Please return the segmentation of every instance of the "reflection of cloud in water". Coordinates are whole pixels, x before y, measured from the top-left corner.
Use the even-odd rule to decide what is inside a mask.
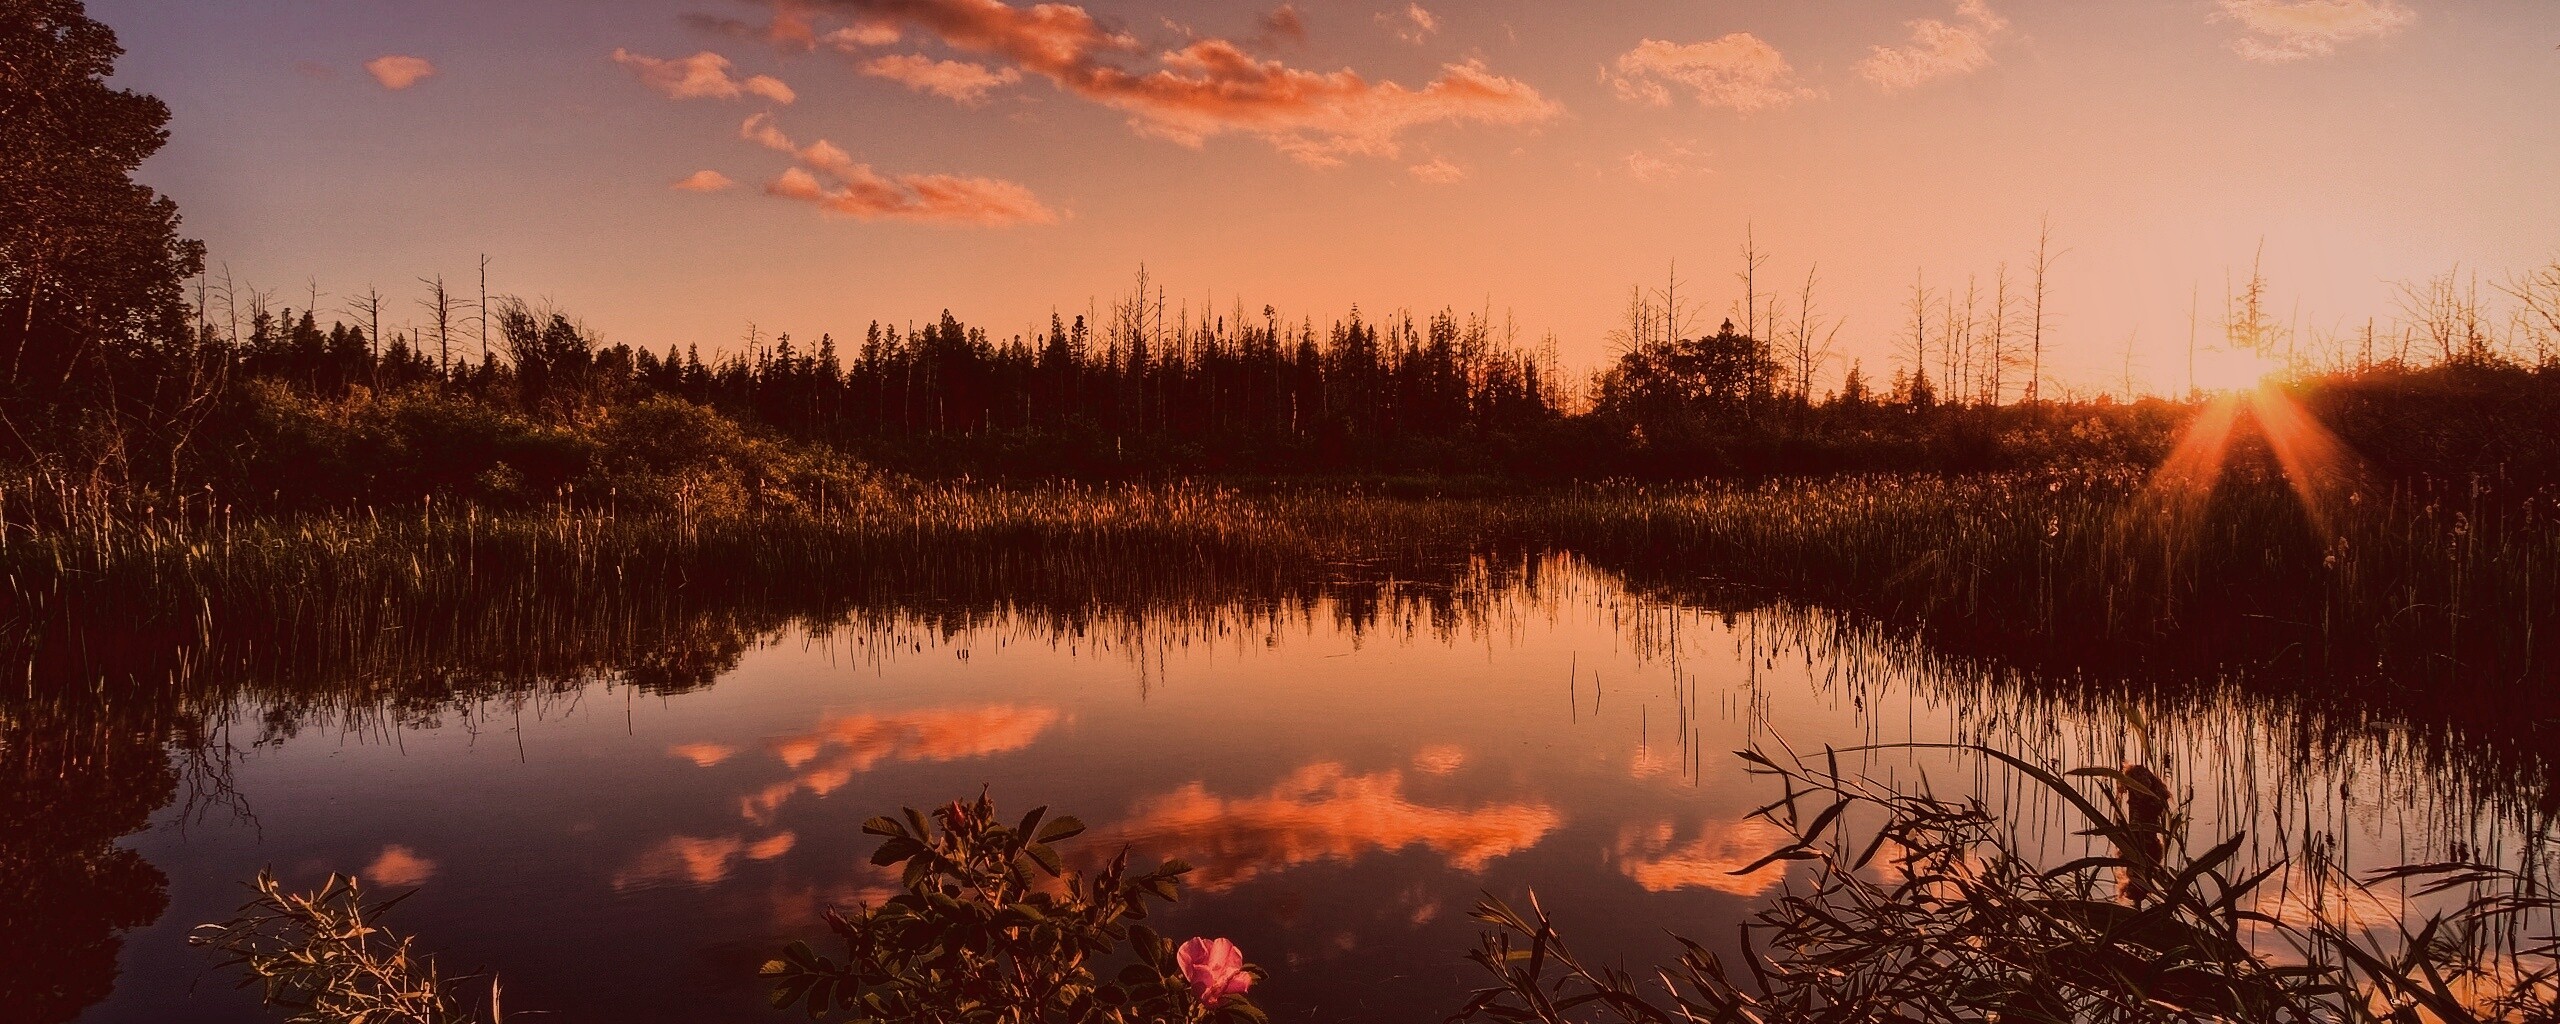
[[[1441,744],[1425,747],[1415,755],[1413,762],[1415,769],[1428,774],[1446,776],[1462,768],[1466,760],[1465,750],[1457,745]]]
[[[663,884],[715,885],[725,880],[736,865],[745,861],[769,861],[785,854],[796,844],[796,834],[786,831],[753,841],[737,835],[714,837],[672,836],[647,850],[613,875],[612,885],[618,892]]]
[[[766,891],[773,926],[777,933],[803,932],[823,927],[825,911],[834,910],[850,915],[859,907],[876,907],[904,892],[900,885],[901,871],[869,864],[865,859],[849,863],[832,861],[825,870],[847,872],[853,877],[819,882],[776,883]]]
[[[1419,845],[1439,854],[1460,871],[1480,871],[1493,859],[1531,847],[1562,822],[1558,811],[1540,804],[1510,803],[1461,810],[1423,805],[1407,800],[1399,771],[1353,776],[1339,763],[1319,763],[1297,770],[1262,796],[1232,799],[1212,795],[1198,782],[1145,801],[1101,848],[1126,843],[1146,847],[1153,854],[1184,859],[1198,868],[1186,881],[1205,891],[1225,891],[1266,871],[1329,860],[1351,860],[1368,851],[1396,851]]]
[[[1650,893],[1697,887],[1743,897],[1757,896],[1776,886],[1784,877],[1784,865],[1772,864],[1748,875],[1733,874],[1794,840],[1795,836],[1765,819],[1753,818],[1738,823],[1704,822],[1696,839],[1674,846],[1678,833],[1673,821],[1664,820],[1648,828],[1631,825],[1622,831],[1616,851],[1622,873]]]
[[[436,862],[420,855],[405,845],[391,844],[384,847],[373,861],[360,871],[364,880],[376,886],[401,887],[418,885],[432,877],[439,867]]]
[[[793,795],[804,790],[823,797],[881,762],[948,761],[1015,751],[1027,747],[1062,717],[1056,709],[1041,706],[987,705],[878,714],[864,713],[826,716],[812,730],[773,741],[774,753],[797,774],[743,798],[741,811],[751,820],[762,822]]]
[[[1675,750],[1670,757],[1655,755],[1647,749],[1638,752],[1630,761],[1629,770],[1630,777],[1640,780],[1656,776],[1670,775],[1684,770],[1686,766],[1686,755]]]
[[[2253,894],[2254,910],[2298,929],[2324,923],[2360,931],[2370,931],[2402,922],[2408,913],[2406,899],[2396,886],[2362,887],[2298,863],[2290,863],[2260,884]]]
[[[735,748],[724,744],[704,742],[675,745],[668,750],[671,756],[691,761],[698,766],[708,768],[720,764],[735,753]]]

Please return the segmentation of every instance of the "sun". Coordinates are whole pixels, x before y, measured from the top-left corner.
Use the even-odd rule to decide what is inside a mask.
[[[2280,371],[2266,368],[2249,385],[2219,392],[2190,421],[2173,450],[2153,475],[2146,488],[2175,519],[2198,513],[2224,472],[2234,438],[2244,418],[2254,423],[2315,530],[2329,535],[2337,505],[2353,492],[2360,471],[2353,453],[2283,385]]]
[[[2279,384],[2288,372],[2283,361],[2249,351],[2216,349],[2197,353],[2194,362],[2194,387],[2207,395],[2229,395],[2256,391]]]

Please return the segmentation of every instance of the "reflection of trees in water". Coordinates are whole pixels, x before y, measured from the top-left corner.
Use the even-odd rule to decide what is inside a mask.
[[[11,1019],[40,1024],[68,1021],[108,993],[113,983],[124,930],[153,922],[166,907],[165,877],[137,853],[114,845],[117,839],[144,828],[151,814],[174,799],[179,780],[152,714],[124,715],[124,705],[97,706],[85,691],[69,699],[0,702],[0,1005]]]
[[[616,541],[480,537],[442,549],[411,538],[317,552],[260,549],[266,565],[179,586],[149,572],[109,573],[52,596],[7,643],[33,689],[0,693],[0,894],[0,953],[35,935],[68,937],[0,960],[0,996],[63,1018],[104,994],[112,977],[117,930],[152,920],[162,904],[158,872],[112,845],[197,778],[219,799],[220,773],[180,772],[167,751],[202,751],[201,738],[238,726],[277,741],[318,722],[350,729],[481,723],[496,714],[565,710],[599,688],[672,695],[712,685],[753,648],[805,633],[832,634],[865,660],[1023,643],[1147,662],[1189,645],[1263,646],[1290,632],[1340,628],[1365,643],[1517,637],[1567,605],[1600,608],[1646,657],[1676,662],[1682,633],[1711,623],[1756,666],[1807,665],[1813,682],[1869,706],[1904,691],[1953,709],[1963,738],[2100,764],[2154,755],[2236,815],[2280,811],[2314,834],[2380,802],[2420,808],[2470,841],[2532,833],[2547,819],[2545,761],[2534,746],[2347,692],[2261,684],[2241,675],[2177,675],[2139,664],[2040,673],[1985,649],[1674,576],[1635,551],[1559,557],[1539,547],[1418,548],[1346,562],[1310,549],[1180,538],[925,535],[857,541],[745,536],[680,542],[637,530]],[[2379,768],[2353,780],[2355,801],[2336,797],[2341,764]],[[197,602],[174,611],[173,592]]]

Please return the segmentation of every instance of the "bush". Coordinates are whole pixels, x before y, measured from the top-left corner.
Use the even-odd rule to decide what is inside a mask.
[[[778,1010],[804,1005],[811,1017],[902,1024],[1149,1024],[1156,1022],[1265,1022],[1243,991],[1261,972],[1241,963],[1222,939],[1217,942],[1228,963],[1214,966],[1201,959],[1211,944],[1195,939],[1181,950],[1142,924],[1148,898],[1172,902],[1189,867],[1178,860],[1144,873],[1129,874],[1126,848],[1093,875],[1068,872],[1055,846],[1082,833],[1084,825],[1070,816],[1044,822],[1045,808],[1032,809],[1016,826],[1003,824],[984,795],[938,809],[932,818],[908,808],[903,821],[882,817],[865,822],[864,832],[884,838],[871,862],[903,869],[902,893],[877,907],[826,915],[830,928],[843,943],[844,961],[820,956],[805,943],[794,942],[760,971],[775,985],[772,1001]],[[1104,973],[1115,960],[1122,965],[1105,980]]]
[[[222,435],[232,439],[211,468],[218,492],[259,505],[309,509],[395,505],[433,499],[506,510],[556,502],[645,513],[673,513],[691,520],[733,518],[752,510],[789,510],[877,486],[873,475],[824,446],[785,446],[753,434],[711,408],[664,396],[597,409],[578,419],[542,422],[502,406],[418,386],[380,395],[360,388],[337,400],[315,399],[269,381],[244,387]]]

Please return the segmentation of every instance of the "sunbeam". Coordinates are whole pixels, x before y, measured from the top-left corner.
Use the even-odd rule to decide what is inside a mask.
[[[2351,491],[2360,473],[2355,455],[2292,396],[2271,380],[2247,392],[2224,395],[2207,404],[2185,428],[2171,453],[2152,474],[2145,493],[2154,500],[2143,507],[2163,508],[2172,518],[2181,520],[2200,509],[2228,466],[2231,446],[2244,414],[2257,427],[2313,528],[2325,537],[2331,535],[2335,503]]]

